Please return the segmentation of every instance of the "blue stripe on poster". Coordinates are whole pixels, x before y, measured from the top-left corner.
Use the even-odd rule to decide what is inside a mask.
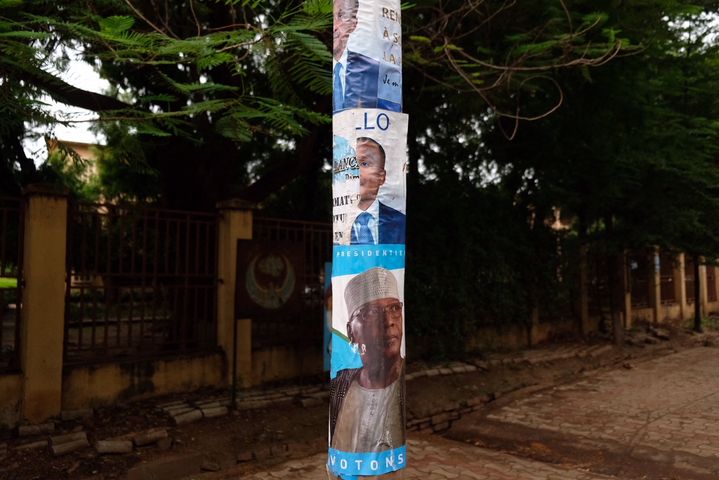
[[[363,367],[361,357],[356,347],[351,344],[347,339],[334,332],[332,334],[332,358],[331,363],[330,378],[332,379],[336,378],[338,370],[359,368]]]
[[[406,465],[406,445],[396,449],[379,452],[361,453],[353,453],[345,452],[330,448],[328,459],[328,468],[336,475],[342,475],[343,480],[350,480],[359,475],[367,476],[374,475],[380,475],[403,469]]]
[[[405,267],[405,244],[385,244],[383,245],[367,245],[333,246],[333,277],[358,274],[374,267],[383,267],[390,270],[401,269]]]

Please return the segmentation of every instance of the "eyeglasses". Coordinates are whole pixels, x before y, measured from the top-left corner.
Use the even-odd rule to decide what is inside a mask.
[[[396,302],[384,307],[374,306],[364,307],[359,310],[358,315],[363,321],[373,322],[379,320],[379,318],[385,314],[395,318],[400,316],[403,306],[403,302]]]

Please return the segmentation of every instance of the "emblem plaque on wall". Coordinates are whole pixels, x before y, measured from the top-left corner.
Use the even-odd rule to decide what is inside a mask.
[[[260,316],[286,312],[296,309],[300,302],[300,293],[303,287],[302,247],[288,242],[268,241],[260,242],[238,240],[236,310],[237,316]]]

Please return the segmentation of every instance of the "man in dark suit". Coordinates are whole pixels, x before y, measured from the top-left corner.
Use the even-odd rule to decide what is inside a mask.
[[[359,211],[351,225],[350,238],[350,244],[360,245],[375,244],[405,244],[405,236],[406,216],[397,210],[380,202],[377,197],[380,187],[385,183],[386,177],[385,163],[386,155],[383,147],[374,139],[367,137],[361,137],[357,139],[356,148],[357,162],[359,166],[360,198],[357,207]]]
[[[348,108],[380,108],[392,111],[401,111],[402,104],[378,97],[379,86],[381,81],[379,61],[356,52],[348,51],[347,46],[349,36],[357,28],[357,15],[359,7],[359,0],[335,0],[333,6],[334,19],[333,30],[333,113]],[[394,79],[401,75],[399,67],[395,68],[387,66],[385,74]]]

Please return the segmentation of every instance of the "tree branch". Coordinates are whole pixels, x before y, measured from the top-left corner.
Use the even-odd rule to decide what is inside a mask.
[[[62,103],[96,112],[119,110],[133,108],[131,105],[109,96],[81,89],[69,84],[55,76],[29,65],[21,65],[11,60],[5,59],[0,61],[15,70],[19,70],[17,78],[24,80],[44,91],[55,100]]]

